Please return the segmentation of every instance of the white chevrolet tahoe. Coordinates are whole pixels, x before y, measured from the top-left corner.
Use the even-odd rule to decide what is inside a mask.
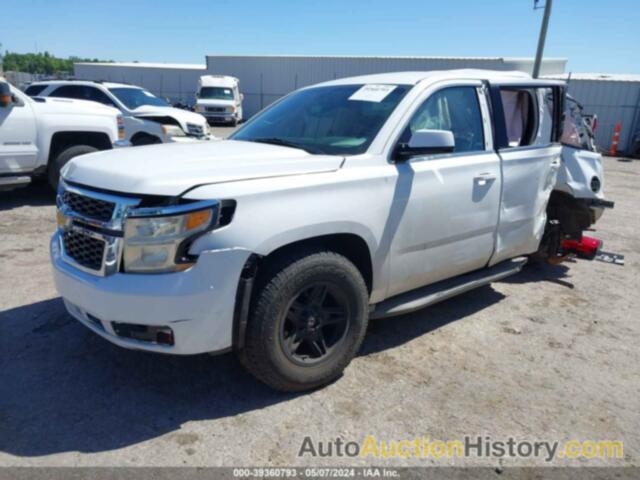
[[[91,330],[121,347],[173,354],[237,351],[243,364],[258,378],[276,389],[291,391],[313,388],[337,378],[360,348],[370,318],[389,317],[418,309],[519,271],[529,255],[561,256],[559,245],[541,242],[551,224],[559,230],[558,243],[576,232],[563,233],[563,219],[547,218],[547,207],[561,164],[561,137],[564,85],[560,82],[535,80],[518,73],[464,70],[459,71],[391,73],[336,80],[293,92],[262,111],[225,141],[187,145],[169,145],[94,154],[71,162],[64,170],[58,196],[58,229],[50,243],[57,288],[69,312]],[[596,205],[584,203],[594,222]]]
[[[128,141],[135,146],[174,142],[181,142],[207,139],[210,134],[210,129],[203,115],[172,107],[164,100],[144,89],[133,85],[105,82],[83,81],[47,81],[34,83],[25,89],[26,94],[33,97],[53,97],[78,99],[96,102],[118,109],[122,114]]]
[[[35,177],[46,176],[53,187],[57,187],[59,171],[70,159],[83,154],[110,149],[116,146],[126,146],[122,119],[117,110],[90,102],[61,99],[32,99],[0,78],[0,189],[8,189],[26,185]]]
[[[235,126],[243,119],[243,114],[242,103],[244,96],[239,90],[239,80],[234,77],[218,75],[207,75],[200,77],[198,84],[198,89],[196,93],[196,100],[195,111],[205,116],[209,122],[213,122],[230,123]]]

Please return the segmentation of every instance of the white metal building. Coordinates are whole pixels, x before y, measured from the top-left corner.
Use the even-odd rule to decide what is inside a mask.
[[[583,105],[586,113],[598,114],[598,126],[596,130],[596,144],[604,151],[608,151],[612,141],[615,125],[620,120],[622,127],[618,148],[619,152],[634,153],[634,140],[640,133],[640,75],[579,74],[552,75],[550,77],[569,81],[569,93]]]
[[[75,65],[75,76],[80,79],[105,80],[140,85],[159,96],[168,98],[173,102],[194,103],[198,77],[208,74],[231,75],[239,78],[241,90],[245,96],[244,105],[245,117],[249,117],[287,93],[304,86],[332,79],[357,75],[397,71],[441,70],[459,68],[482,68],[507,71],[516,70],[531,73],[533,66],[533,58],[473,57],[355,57],[333,56],[242,56],[212,55],[206,57],[206,65],[147,63],[79,63]],[[636,137],[640,132],[640,75],[565,74],[567,59],[544,59],[541,69],[541,76],[570,80],[569,92],[585,106],[585,112],[598,115],[599,124],[596,133],[598,146],[605,151],[609,149],[616,121],[622,122],[619,152],[630,152]]]
[[[206,66],[200,65],[133,63],[75,63],[75,76],[80,79],[105,80],[136,84],[146,88],[156,95],[169,98],[173,102],[194,103],[198,77],[206,74],[229,75],[239,78],[241,90],[245,97],[244,106],[245,117],[249,117],[284,95],[300,87],[332,79],[357,75],[398,71],[444,70],[458,68],[482,68],[498,70],[515,70],[531,72],[533,67],[533,58],[474,57],[358,57],[316,56],[235,56],[218,55],[206,57]],[[543,74],[560,74],[565,72],[566,59],[544,59],[541,70]]]
[[[211,74],[223,74],[235,76],[240,79],[240,86],[245,98],[244,107],[246,116],[250,116],[284,95],[298,88],[333,79],[368,74],[401,71],[415,71],[444,70],[460,68],[477,68],[497,70],[515,70],[531,72],[533,68],[533,59],[492,57],[377,57],[313,56],[234,56],[218,55],[207,57],[207,71]],[[560,74],[565,72],[566,59],[545,59],[541,70],[546,74]]]

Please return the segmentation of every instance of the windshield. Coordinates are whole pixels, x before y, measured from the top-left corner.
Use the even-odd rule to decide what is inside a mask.
[[[233,91],[231,88],[219,87],[202,87],[200,90],[199,97],[202,99],[211,99],[230,100],[234,99]]]
[[[299,148],[314,153],[345,155],[353,155],[365,152],[389,116],[411,87],[404,85],[341,85],[306,89],[293,93],[256,116],[229,138],[230,139],[278,144]]]
[[[112,88],[108,90],[114,95],[128,108],[134,110],[142,106],[152,106],[165,107],[169,106],[165,101],[157,97],[145,90],[137,88],[128,88]]]

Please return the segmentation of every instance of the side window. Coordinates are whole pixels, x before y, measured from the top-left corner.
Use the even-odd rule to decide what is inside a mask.
[[[537,107],[538,103],[534,91],[526,89],[501,89],[500,92],[505,118],[507,139],[509,147],[518,147],[527,146],[535,144],[538,131],[538,120]]]
[[[33,97],[39,95],[41,92],[47,88],[47,85],[32,85],[28,87],[27,87],[24,92],[29,96]]]
[[[414,131],[425,129],[448,130],[454,134],[455,146],[454,152],[464,152],[485,151],[485,144],[482,118],[476,87],[450,87],[439,91],[430,96],[417,110],[410,121],[407,128],[401,137],[401,142],[407,142]]]
[[[68,98],[75,99],[79,99],[83,100],[86,99],[84,95],[84,87],[77,85],[66,85],[57,88],[49,95],[52,97]]]
[[[86,87],[87,98],[86,99],[104,104],[110,106],[115,107],[114,103],[105,93],[98,89],[93,87]]]

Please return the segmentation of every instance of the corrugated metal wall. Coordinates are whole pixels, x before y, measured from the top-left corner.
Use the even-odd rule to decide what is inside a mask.
[[[400,57],[311,57],[289,56],[207,56],[207,71],[211,74],[231,75],[239,78],[241,90],[245,96],[244,107],[245,117],[249,117],[284,95],[298,88],[333,79],[368,74],[401,71],[445,70],[459,68],[476,68],[500,70],[515,70],[532,72],[533,59],[512,59],[495,57],[479,58]],[[550,59],[543,62],[542,70],[545,75],[563,73],[567,61]]]
[[[198,77],[207,74],[231,75],[240,79],[240,87],[245,96],[244,109],[245,117],[249,117],[279,98],[297,88],[332,79],[365,74],[398,71],[443,70],[455,68],[483,68],[499,70],[517,70],[531,72],[533,63],[532,59],[489,57],[484,58],[396,57],[302,57],[270,56],[207,56],[207,67],[169,65],[81,63],[75,65],[75,75],[77,79],[101,80],[134,84],[146,88],[156,95],[168,98],[173,102],[194,103]],[[566,61],[549,59],[543,62],[542,69],[545,74],[559,74],[564,72]]]
[[[622,128],[619,143],[619,152],[629,152],[632,146],[633,137],[640,131],[640,82],[625,81],[595,80],[571,79],[569,85],[569,93],[583,105],[586,113],[597,114],[598,118],[598,126],[596,132],[596,143],[603,151],[608,151],[611,145],[616,122],[621,120]]]
[[[151,67],[142,65],[138,66],[113,64],[74,64],[74,71],[76,79],[112,81],[142,86],[157,96],[168,99],[173,103],[180,102],[190,104],[195,103],[195,93],[199,77],[206,74],[206,67],[186,67],[182,68],[155,66]]]

